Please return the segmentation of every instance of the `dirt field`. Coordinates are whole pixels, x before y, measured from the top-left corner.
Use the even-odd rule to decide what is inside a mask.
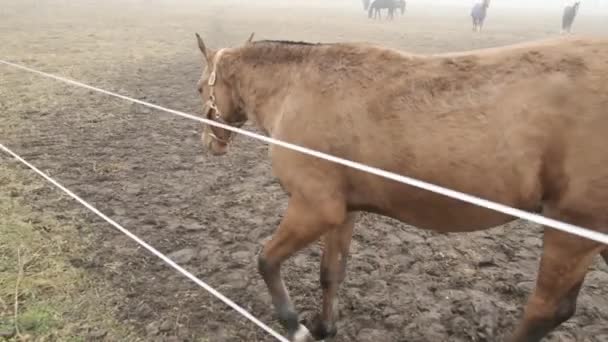
[[[229,155],[218,159],[204,155],[199,139],[201,127],[193,122],[0,65],[0,140],[164,253],[174,253],[177,262],[275,328],[280,329],[271,310],[269,297],[256,269],[255,256],[278,223],[287,199],[270,173],[266,145],[240,137]],[[368,41],[415,52],[441,52],[495,46],[555,35],[559,30],[559,8],[552,12],[539,12],[491,9],[484,34],[471,33],[467,7],[439,8],[413,3],[406,14],[393,22],[375,22],[367,19],[358,0],[340,1],[322,10],[319,1],[166,1],[43,1],[4,1],[0,13],[0,58],[71,78],[171,108],[198,114],[200,102],[194,86],[202,70],[193,34],[197,30],[213,47],[240,44],[254,30],[258,39],[282,39],[316,41]],[[540,247],[540,227],[522,222],[480,233],[453,235],[438,235],[368,214],[357,225],[347,279],[340,290],[339,341],[500,341],[511,332],[535,279]],[[36,209],[53,215],[59,222],[75,215],[85,219],[87,238],[93,241],[86,250],[68,256],[71,265],[112,286],[117,321],[134,327],[143,340],[248,341],[273,341],[267,334],[157,260],[114,229],[68,199],[58,201],[51,190],[23,195]],[[548,341],[608,341],[608,267],[596,260],[582,291],[576,316],[551,335]],[[318,279],[319,250],[313,246],[289,261],[285,267],[285,279],[303,319],[313,316],[320,298]],[[608,31],[608,21],[602,16],[582,11],[575,24],[575,32],[596,34]],[[0,162],[15,170],[22,168],[2,154]],[[32,173],[18,173],[32,181],[42,183]]]

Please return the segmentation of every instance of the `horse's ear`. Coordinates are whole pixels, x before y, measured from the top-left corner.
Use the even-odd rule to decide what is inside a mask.
[[[252,32],[248,39],[247,40],[245,44],[246,45],[251,44],[253,40],[255,33],[256,32]]]
[[[208,52],[206,47],[202,39],[198,33],[195,33],[197,40],[198,46],[200,50],[204,56],[206,60],[209,60],[208,56]]]

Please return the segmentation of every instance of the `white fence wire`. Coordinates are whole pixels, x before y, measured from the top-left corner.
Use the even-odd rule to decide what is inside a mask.
[[[228,298],[192,274],[134,234],[104,214],[92,205],[87,202],[52,178],[24,159],[7,147],[0,143],[0,150],[2,150],[35,172],[88,209],[136,242],[147,250],[161,259],[170,266],[216,297],[267,332],[281,342],[290,342],[288,340]]]

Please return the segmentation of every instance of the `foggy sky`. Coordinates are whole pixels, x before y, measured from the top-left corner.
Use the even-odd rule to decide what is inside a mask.
[[[524,9],[533,8],[561,12],[566,4],[574,0],[491,0],[490,8],[497,9]],[[283,6],[296,6],[335,7],[341,6],[350,7],[360,7],[363,0],[221,0],[232,2],[264,3],[269,4],[280,4]],[[426,6],[434,7],[438,6],[461,7],[470,7],[479,0],[406,0],[409,6],[415,7]],[[589,13],[599,10],[604,11],[608,11],[608,0],[581,0],[580,14],[584,14],[585,10]]]

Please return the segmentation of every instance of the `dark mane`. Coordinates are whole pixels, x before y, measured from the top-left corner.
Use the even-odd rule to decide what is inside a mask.
[[[273,40],[261,40],[253,42],[249,47],[245,46],[241,53],[241,57],[244,61],[258,65],[267,65],[281,63],[300,63],[304,61],[307,56],[309,56],[314,47],[325,46],[331,44],[318,43],[314,43],[299,41]]]
[[[301,41],[297,41],[277,40],[261,40],[259,41],[254,42],[257,43],[273,43],[289,45],[313,46],[322,45],[327,45],[323,43],[313,43]]]

